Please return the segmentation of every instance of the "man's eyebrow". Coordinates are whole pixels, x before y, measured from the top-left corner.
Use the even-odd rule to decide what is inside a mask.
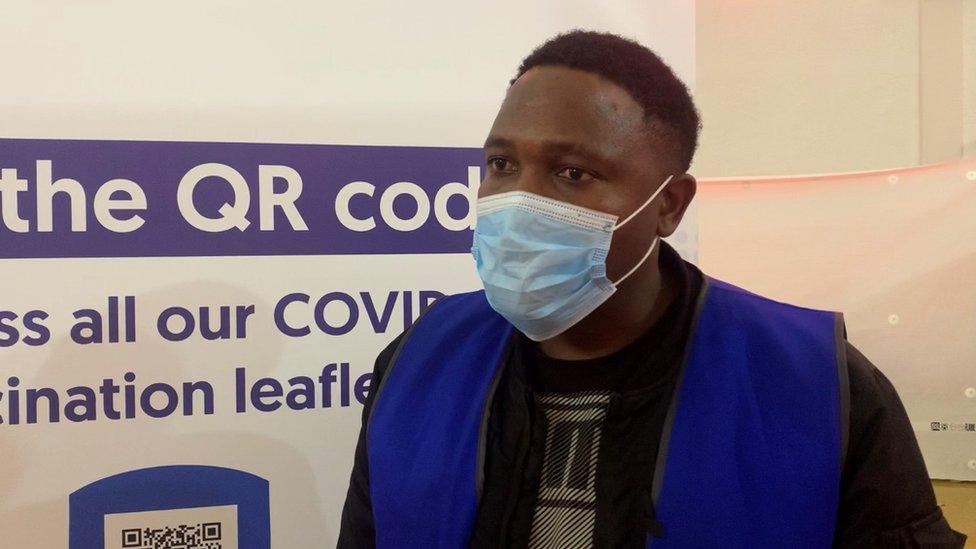
[[[577,142],[565,141],[544,141],[540,143],[540,148],[555,154],[576,154],[600,161],[604,161],[608,160],[606,156]],[[487,148],[496,147],[503,148],[514,148],[514,143],[512,140],[498,136],[489,136],[482,147]]]

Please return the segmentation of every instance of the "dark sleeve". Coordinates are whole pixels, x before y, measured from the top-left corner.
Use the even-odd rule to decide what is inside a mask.
[[[834,543],[835,547],[934,548],[962,548],[967,537],[950,528],[937,504],[932,486],[914,432],[902,403],[890,381],[853,346],[847,342],[847,357],[851,394],[849,447],[842,474],[839,510]]]
[[[383,377],[403,336],[402,333],[386,347],[378,356],[374,365],[373,375],[370,382],[370,390],[367,396],[362,415],[362,424],[355,452],[354,462],[347,494],[342,513],[339,536],[337,547],[345,549],[375,548],[375,535],[370,497],[366,440],[366,426],[374,400]]]

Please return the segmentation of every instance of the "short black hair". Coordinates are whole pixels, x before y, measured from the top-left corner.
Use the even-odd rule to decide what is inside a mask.
[[[658,121],[673,131],[679,148],[680,161],[685,171],[689,168],[696,149],[701,125],[699,116],[687,87],[657,54],[637,42],[614,34],[576,29],[556,36],[538,47],[524,59],[510,85],[531,68],[542,65],[567,67],[600,75],[625,89],[643,108],[646,122]]]

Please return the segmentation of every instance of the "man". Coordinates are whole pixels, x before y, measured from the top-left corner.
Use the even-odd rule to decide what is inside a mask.
[[[965,537],[951,530],[939,510],[909,421],[891,383],[847,342],[840,315],[777,303],[706,276],[659,239],[673,234],[695,193],[696,181],[688,172],[701,124],[687,89],[655,54],[634,42],[610,34],[576,31],[552,39],[522,61],[485,143],[487,171],[480,189],[473,254],[486,291],[444,298],[378,356],[342,520],[340,547],[827,547],[961,547]]]

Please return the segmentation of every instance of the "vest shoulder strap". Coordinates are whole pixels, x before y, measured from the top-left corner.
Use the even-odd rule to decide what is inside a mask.
[[[676,393],[666,424],[656,472],[655,492],[656,510],[663,529],[663,538],[651,540],[654,547],[830,547],[836,519],[843,448],[846,386],[842,387],[846,374],[841,316],[835,313],[804,308],[774,301],[714,279],[708,279]]]
[[[440,298],[411,329],[405,337],[379,389],[367,427],[368,463],[377,547],[461,547],[467,544],[477,509],[477,484],[481,473],[481,432],[490,398],[486,398],[504,357],[512,331],[511,325],[490,308],[482,291]]]

